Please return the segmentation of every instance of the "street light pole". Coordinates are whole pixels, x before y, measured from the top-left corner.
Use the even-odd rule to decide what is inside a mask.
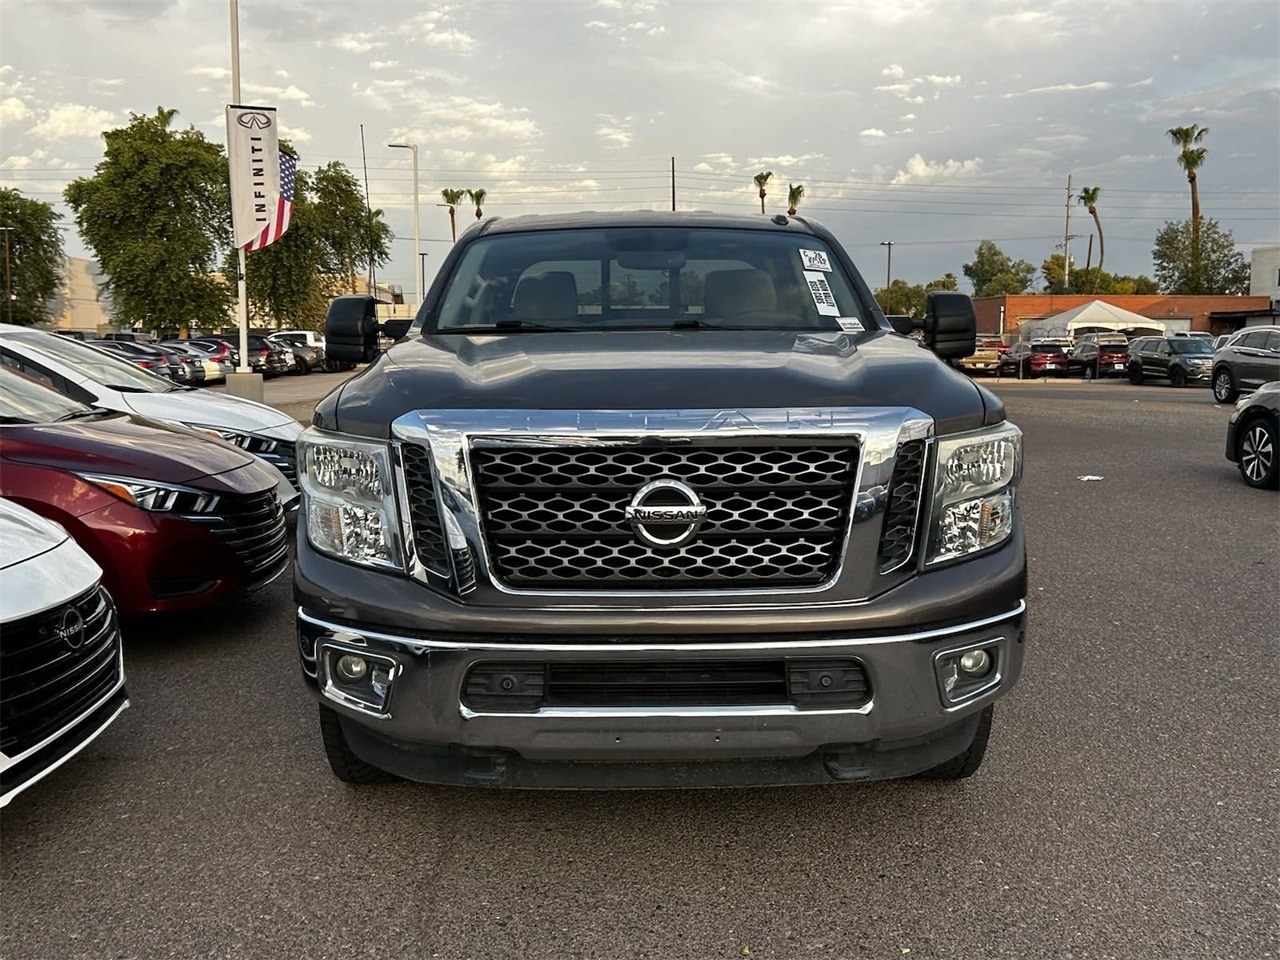
[[[415,273],[417,301],[419,307],[423,300],[423,284],[421,264],[420,239],[420,208],[419,185],[419,144],[391,143],[388,147],[408,149],[412,151],[412,160],[414,199],[414,224],[415,262],[420,267]]]
[[[885,289],[888,290],[891,283],[891,264],[892,248],[895,242],[891,240],[880,241],[880,246],[885,246],[887,250],[886,283]]]
[[[13,324],[13,304],[14,296],[11,279],[10,242],[10,235],[15,228],[11,226],[2,226],[0,230],[4,232],[5,275],[4,281],[7,316],[8,323]]]

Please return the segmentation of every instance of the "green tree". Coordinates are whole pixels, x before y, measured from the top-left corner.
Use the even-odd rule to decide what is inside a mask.
[[[331,161],[318,169],[311,181],[316,217],[317,236],[319,244],[317,267],[329,288],[329,296],[335,295],[344,285],[348,292],[356,292],[356,275],[381,266],[390,260],[389,245],[394,235],[384,220],[382,211],[368,208],[358,180],[345,165],[337,161]],[[341,284],[340,277],[346,277],[346,284]]]
[[[1192,259],[1196,264],[1196,272],[1199,272],[1201,214],[1198,196],[1197,171],[1204,164],[1208,148],[1197,146],[1209,132],[1207,128],[1200,128],[1196,123],[1189,126],[1172,128],[1167,131],[1173,145],[1180,150],[1176,161],[1185,172],[1190,187],[1191,199],[1191,249]]]
[[[4,229],[0,242],[0,255],[5,257],[3,280],[5,284],[3,304],[0,308],[0,321],[24,325],[30,325],[50,320],[49,301],[53,299],[60,284],[63,265],[63,241],[56,222],[62,218],[50,204],[28,199],[15,189],[3,188],[0,192],[0,228]]]
[[[761,205],[761,213],[765,214],[765,202],[767,194],[766,185],[773,176],[772,171],[760,172],[752,178],[758,190],[758,194]]]
[[[462,189],[455,189],[445,188],[441,190],[441,195],[445,203],[448,207],[448,211],[450,222],[452,239],[456,243],[456,207],[467,193]]]
[[[1201,224],[1197,238],[1194,220],[1168,221],[1157,233],[1152,253],[1155,273],[1161,292],[1179,294],[1218,295],[1237,295],[1249,292],[1250,264],[1236,246],[1232,233],[1221,228],[1215,219],[1207,219]]]
[[[175,132],[170,126],[177,111],[160,107],[152,117],[132,114],[128,126],[104,132],[105,152],[92,177],[76,179],[63,194],[74,212],[78,229],[102,268],[111,297],[113,319],[120,324],[151,329],[175,329],[185,325],[218,326],[225,323],[236,292],[216,272],[220,252],[231,244],[228,166],[221,146],[210,142],[195,128]]]
[[[481,219],[483,215],[482,207],[487,195],[487,190],[482,188],[471,190],[466,190],[467,198],[475,205],[475,214],[477,219]]]
[[[926,288],[921,285],[912,285],[901,279],[894,279],[887,288],[881,288],[875,292],[875,296],[885,315],[899,315],[915,317],[923,317],[926,301]]]
[[[1096,205],[1100,192],[1100,187],[1083,187],[1077,198],[1078,202],[1086,207],[1089,213],[1093,217],[1098,234],[1099,242],[1099,254],[1098,271],[1100,276],[1103,269],[1105,254],[1104,238]],[[1090,265],[1087,260],[1086,265],[1086,272],[1088,272]],[[1095,284],[1094,292],[1097,292]]]
[[[947,272],[944,276],[928,283],[924,287],[925,293],[936,291],[954,291],[958,289],[958,279],[952,272]]]
[[[797,215],[797,208],[804,196],[805,190],[804,185],[789,184],[788,199],[788,215],[793,216]]]
[[[1042,263],[1041,272],[1045,282],[1044,291],[1049,293],[1085,294],[1090,293],[1120,295],[1143,294],[1154,294],[1158,292],[1158,284],[1153,279],[1141,275],[1136,277],[1110,274],[1098,268],[1072,270],[1069,284],[1064,282],[1064,261],[1062,253],[1054,253]]]
[[[963,265],[963,273],[974,284],[974,297],[993,296],[1024,293],[1032,284],[1036,271],[1032,264],[1024,260],[1013,261],[1009,256],[1003,253],[993,241],[983,239],[975,250],[974,260]]]

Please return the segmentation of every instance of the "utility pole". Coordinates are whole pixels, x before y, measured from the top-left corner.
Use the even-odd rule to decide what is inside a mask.
[[[1070,274],[1070,250],[1069,243],[1071,238],[1070,231],[1070,216],[1072,208],[1072,177],[1069,173],[1066,191],[1066,224],[1064,232],[1064,288],[1069,288]]]
[[[885,246],[887,250],[886,281],[885,289],[888,290],[891,284],[891,265],[892,247],[895,241],[889,240],[880,241],[880,246]]]
[[[671,208],[673,212],[676,211],[676,195],[675,162],[675,158],[671,156]]]
[[[416,142],[411,144],[399,143],[390,143],[388,147],[408,149],[412,152],[413,192],[413,213],[415,261],[419,266],[416,278],[417,305],[421,305],[423,298],[423,285],[422,255],[420,249],[420,207],[419,184],[419,146]]]

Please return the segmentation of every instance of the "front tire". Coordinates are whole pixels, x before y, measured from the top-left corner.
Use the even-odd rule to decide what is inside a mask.
[[[319,721],[325,752],[333,773],[341,782],[358,785],[369,785],[395,782],[397,778],[391,774],[365,762],[351,750],[342,730],[338,714],[325,706],[319,704]]]
[[[1141,366],[1137,364],[1130,365],[1128,372],[1129,382],[1133,385],[1141,385],[1144,379]]]
[[[1232,374],[1227,367],[1221,367],[1213,373],[1212,389],[1215,400],[1221,404],[1228,404],[1233,403],[1237,400],[1239,393]]]
[[[1184,388],[1187,383],[1186,373],[1181,367],[1176,367],[1171,370],[1170,377],[1171,385],[1176,388]]]
[[[1277,425],[1265,417],[1257,417],[1248,423],[1241,435],[1238,445],[1238,462],[1242,477],[1247,485],[1260,489],[1280,489],[1280,464],[1277,447]]]
[[[993,718],[994,706],[988,706],[980,715],[978,725],[971,743],[962,753],[951,759],[916,775],[919,779],[942,780],[961,780],[972,776],[979,768],[984,758],[989,739]]]

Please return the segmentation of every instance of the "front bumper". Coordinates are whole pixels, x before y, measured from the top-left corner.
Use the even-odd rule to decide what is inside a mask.
[[[1026,628],[1024,549],[1020,537],[1001,551],[919,577],[871,603],[728,610],[604,611],[468,610],[413,583],[336,564],[311,552],[300,536],[297,570],[299,647],[304,678],[314,697],[339,715],[349,747],[365,761],[408,779],[434,783],[519,787],[600,788],[752,785],[884,779],[919,773],[964,751],[983,711],[1015,684],[1021,672]],[[743,706],[552,706],[525,713],[472,708],[463,703],[467,674],[478,663],[512,664],[777,660],[794,658],[854,659],[864,668],[872,694],[866,703],[849,708],[807,709],[784,703]],[[343,652],[359,653],[390,667],[390,691],[381,710],[353,703],[333,681],[332,663]],[[958,705],[945,700],[938,667],[938,654],[976,646],[988,648],[996,663],[990,683]],[[338,573],[348,578],[343,593],[318,591],[314,580]],[[388,588],[377,596],[355,588],[361,575]],[[337,596],[363,599],[340,602],[358,617],[333,616]]]

